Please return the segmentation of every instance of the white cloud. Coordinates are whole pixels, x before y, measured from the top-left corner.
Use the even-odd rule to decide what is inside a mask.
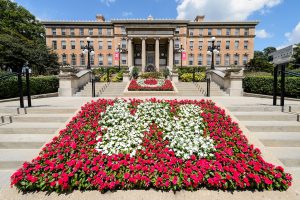
[[[262,11],[266,9],[269,9],[281,3],[284,0],[178,0],[177,11],[178,14],[177,19],[194,19],[196,15],[205,15],[207,20],[222,20],[226,21],[231,20],[245,20],[253,13],[257,11]]]
[[[285,37],[287,38],[289,44],[293,44],[300,43],[300,22],[299,22],[292,31],[293,32],[289,32],[285,33]]]
[[[269,33],[264,29],[259,29],[261,30],[256,30],[256,35],[257,37],[262,39],[269,38],[272,36],[270,33]]]
[[[110,4],[115,2],[117,0],[101,0],[101,2],[107,4],[105,5],[110,6]]]
[[[132,16],[134,14],[132,12],[124,11],[122,13],[123,18],[124,17]]]

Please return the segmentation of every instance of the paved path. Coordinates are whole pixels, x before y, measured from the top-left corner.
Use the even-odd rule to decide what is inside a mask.
[[[96,191],[83,192],[83,193],[76,191],[67,195],[58,195],[54,193],[47,195],[41,192],[32,194],[20,194],[14,189],[3,187],[0,193],[0,199],[86,199],[162,199],[166,200],[171,199],[233,199],[300,199],[300,186],[299,179],[296,179],[293,186],[287,192],[268,191],[262,192],[235,192],[233,193],[216,191],[200,190],[196,192],[179,192],[174,195],[172,192],[166,193],[151,191],[118,191],[118,192],[102,194]],[[263,114],[263,118],[270,122],[280,120],[284,121],[290,125],[298,125],[295,121],[291,122],[293,116],[280,112],[280,107],[272,107],[272,99],[267,99],[251,97],[212,97],[211,99],[219,105],[225,108],[226,112],[231,114],[234,120],[239,122],[240,126],[250,143],[261,149],[265,159],[277,165],[283,165],[279,153],[277,158],[274,154],[276,150],[272,149],[267,146],[265,133],[260,133],[259,137],[252,133],[246,128],[253,123],[258,123],[252,115],[248,113],[247,109],[252,109],[257,106]],[[35,119],[40,110],[45,108],[52,109],[59,109],[71,107],[80,108],[83,104],[92,100],[92,98],[76,97],[63,98],[59,97],[52,97],[54,98],[36,99],[32,100],[35,112],[31,114],[30,118]],[[17,108],[19,104],[16,100],[13,102],[5,102],[0,104],[0,112],[7,113]],[[175,97],[162,97],[165,99],[200,99],[206,97],[188,96],[179,96]],[[300,101],[286,101],[287,106],[291,105],[295,111],[300,111]],[[45,132],[33,140],[39,143],[46,139]],[[24,123],[31,124],[26,121],[27,119],[20,118],[15,123],[25,127]],[[27,136],[25,130],[21,143],[34,136]],[[278,112],[273,117],[263,111],[267,111]],[[284,133],[284,131],[273,137],[276,144],[276,137],[280,139],[280,134]],[[294,137],[290,132],[288,135],[283,135],[287,138]],[[0,161],[8,156],[2,156],[0,149]],[[283,117],[275,117],[281,113]],[[151,97],[141,97],[142,100]],[[244,111],[234,109],[241,109],[239,108],[243,107]],[[7,140],[7,135],[1,140]],[[299,145],[296,141],[295,144],[287,144],[290,145]],[[38,152],[32,152],[32,157]],[[2,171],[7,174],[12,171]],[[7,127],[15,125],[13,124],[7,125]],[[251,118],[251,122],[247,121]],[[11,159],[15,158],[12,155]],[[39,114],[46,114],[42,112]],[[12,131],[13,129],[7,129]],[[273,141],[268,141],[272,143]]]

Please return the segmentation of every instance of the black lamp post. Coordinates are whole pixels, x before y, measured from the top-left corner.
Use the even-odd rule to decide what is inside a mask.
[[[207,87],[207,96],[210,97],[210,81],[211,83],[209,71],[212,70],[215,70],[214,63],[214,54],[219,54],[219,47],[217,46],[215,46],[215,42],[216,38],[214,37],[211,38],[212,45],[209,47],[208,48],[207,55],[211,55],[212,57],[210,70],[209,69],[206,73]]]
[[[181,62],[180,67],[182,68],[183,65],[181,64],[183,63],[182,58],[182,52],[184,52],[183,44],[181,43],[179,50],[178,48],[177,51],[179,54],[180,52],[180,58]]]
[[[87,39],[87,44],[84,48],[83,52],[81,53],[89,55],[88,56],[88,60],[87,69],[91,69],[90,61],[90,57],[92,54],[92,57],[95,53],[93,48],[94,47],[90,45],[91,41],[91,38],[89,37],[85,38]]]
[[[126,53],[127,51],[127,49],[125,49],[121,48],[121,44],[119,42],[118,44],[117,51],[119,54],[119,61],[118,66],[119,70],[118,68],[119,72],[121,69],[121,55],[122,53]]]

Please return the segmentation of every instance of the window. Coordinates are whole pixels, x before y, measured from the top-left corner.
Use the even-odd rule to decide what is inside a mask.
[[[216,45],[219,49],[221,46],[221,41],[217,41],[216,44]]]
[[[180,29],[178,28],[180,27],[176,27],[175,32],[175,34],[179,34]]]
[[[194,34],[194,29],[189,29],[189,36],[193,36]]]
[[[94,65],[95,63],[95,55],[90,55],[90,65]]]
[[[107,49],[112,49],[112,41],[107,41],[107,46],[108,44]]]
[[[216,65],[220,65],[221,61],[221,57],[220,54],[217,54],[216,57]]]
[[[93,34],[93,28],[89,28],[89,30],[88,31],[90,36],[94,35]]]
[[[239,41],[235,41],[234,45],[236,50],[239,49]]]
[[[75,29],[74,28],[70,28],[70,35],[73,36],[75,35]]]
[[[199,41],[199,50],[202,50],[203,46],[203,41]]]
[[[123,25],[121,28],[121,33],[122,35],[126,35],[126,29]]]
[[[76,48],[75,43],[75,41],[73,39],[71,42],[71,49],[75,49]]]
[[[212,42],[210,41],[208,41],[208,48],[211,48],[212,46]]]
[[[244,49],[248,49],[248,41],[246,41],[248,40],[244,41]]]
[[[193,65],[194,63],[194,56],[195,55],[191,54],[189,56],[189,65]]]
[[[208,30],[208,34],[209,36],[212,35],[212,29],[210,27]]]
[[[176,39],[174,44],[174,48],[177,49],[181,48],[180,47],[180,43],[179,39]]]
[[[212,55],[207,54],[207,66],[211,66],[211,58],[212,60],[211,56]]]
[[[127,47],[126,43],[127,43],[126,39],[122,39],[121,43],[121,47],[122,49],[126,49],[126,45]]]
[[[179,65],[180,61],[180,53],[176,53],[175,56],[175,63],[174,61],[175,65]]]
[[[52,49],[56,50],[57,48],[57,41],[52,41]]]
[[[240,55],[236,54],[234,56],[234,65],[239,65],[239,56]]]
[[[249,34],[249,28],[245,28],[244,31],[244,36],[248,36]]]
[[[98,48],[99,50],[103,49],[103,41],[98,41]]]
[[[81,54],[80,61],[81,66],[85,66],[85,55],[83,54]]]
[[[61,42],[62,49],[66,49],[66,42],[67,41],[63,40]]]
[[[235,29],[235,34],[236,36],[240,35],[240,29],[238,28]]]
[[[62,63],[63,65],[67,65],[67,56],[68,55],[64,54],[62,56]]]
[[[203,28],[200,28],[199,31],[199,35],[202,36],[203,36]]]
[[[122,54],[121,52],[120,56],[121,54],[121,62],[122,64],[126,64],[126,54]]]
[[[112,55],[110,54],[109,53],[107,59],[108,57],[108,64],[110,67],[113,63],[112,62]]]
[[[90,47],[92,47],[93,49],[94,45],[93,41],[90,41]]]
[[[248,55],[244,55],[243,58],[243,65],[246,65],[248,62]]]
[[[74,54],[72,54],[71,59],[71,65],[75,66],[76,65],[77,65],[76,59],[76,55]]]
[[[192,50],[194,46],[194,41],[190,41],[190,49]]]
[[[226,49],[230,49],[230,41],[226,41]]]
[[[84,34],[84,28],[80,28],[79,31],[79,33],[82,37]]]
[[[217,29],[217,34],[218,36],[222,35],[222,29]]]
[[[225,66],[229,66],[230,64],[230,55],[228,54],[226,54],[224,58],[224,60]]]
[[[198,57],[198,65],[201,66],[203,65],[203,58],[202,54],[199,54]]]
[[[107,29],[107,34],[108,36],[112,35],[112,29],[110,28]]]
[[[83,49],[84,49],[85,45],[83,40],[81,40],[80,43],[80,48]]]
[[[57,28],[52,28],[52,35],[56,35],[57,34],[56,29]]]
[[[98,35],[102,35],[103,31],[102,33],[102,28],[100,26],[98,29]]]
[[[230,36],[231,34],[231,30],[232,29],[228,28],[226,30],[226,36]]]
[[[103,65],[103,56],[104,55],[100,54],[98,56],[98,65],[101,66]]]
[[[61,28],[61,35],[66,35],[66,29],[65,28]]]

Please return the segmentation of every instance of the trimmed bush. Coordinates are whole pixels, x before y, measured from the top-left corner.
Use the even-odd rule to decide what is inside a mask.
[[[243,84],[244,90],[245,92],[261,94],[269,95],[273,95],[273,81],[274,81],[272,76],[258,76],[254,77],[247,77],[243,80]],[[300,98],[300,78],[298,77],[286,77],[286,83],[285,87],[286,91],[286,95],[287,97]],[[280,77],[278,80],[278,95],[280,95]]]
[[[185,73],[181,75],[181,81],[184,82],[192,82],[193,80],[193,73]],[[196,72],[195,75],[195,82],[201,82],[205,81],[205,73],[203,72]]]
[[[139,77],[143,79],[154,78],[154,79],[158,79],[163,78],[163,74],[159,72],[144,72],[146,73],[142,73]]]
[[[31,77],[30,79],[30,83],[31,95],[41,94],[57,92],[58,90],[59,85],[59,81],[58,77],[54,76],[41,76],[37,77]],[[19,96],[17,80],[17,77],[11,77],[11,78],[3,80],[1,80],[0,85],[0,99],[10,98],[17,97]],[[23,93],[25,96],[26,92],[26,82],[25,78],[22,79],[23,83]]]

